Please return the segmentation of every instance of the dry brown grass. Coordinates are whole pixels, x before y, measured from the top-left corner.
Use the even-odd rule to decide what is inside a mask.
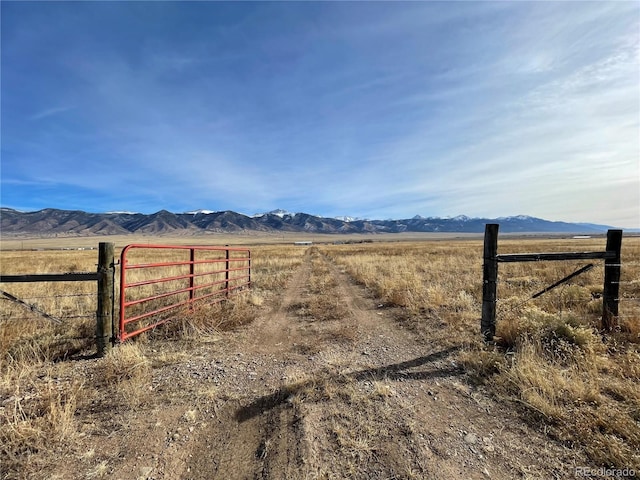
[[[43,466],[40,458],[37,454],[42,451],[55,451],[59,444],[72,442],[79,434],[76,413],[78,406],[86,401],[87,391],[83,378],[67,378],[55,365],[42,362],[38,356],[32,362],[25,358],[5,363],[0,374],[0,459],[0,477],[5,478],[27,478],[30,471],[36,471]]]
[[[55,361],[83,350],[92,343],[95,332],[96,286],[94,282],[61,282],[59,283],[18,283],[2,284],[0,288],[56,318],[62,320],[61,324],[44,318],[39,314],[0,295],[0,370],[4,370],[8,364],[24,360]],[[97,251],[72,251],[38,252],[12,251],[1,253],[1,270],[3,274],[84,272],[96,272]]]
[[[581,445],[598,465],[640,468],[640,394],[637,387],[640,368],[640,239],[624,238],[619,330],[603,338],[599,332],[603,267],[597,261],[595,269],[532,301],[528,297],[583,265],[579,262],[550,262],[500,265],[497,346],[486,346],[480,341],[479,324],[481,304],[482,240],[382,243],[322,246],[312,251],[309,299],[301,299],[299,307],[307,309],[309,320],[330,322],[346,317],[344,306],[336,302],[335,281],[321,255],[325,255],[371,291],[381,303],[401,307],[398,321],[426,341],[464,347],[459,359],[471,375],[500,397],[519,405],[525,418],[565,443]],[[121,346],[100,362],[92,379],[64,378],[64,359],[78,353],[93,353],[94,318],[69,319],[58,325],[3,299],[0,303],[0,396],[5,400],[0,411],[0,435],[3,477],[20,478],[16,471],[29,472],[40,468],[31,452],[72,442],[78,432],[78,409],[92,402],[106,384],[112,385],[121,404],[130,409],[147,399],[153,368],[145,353],[149,339]],[[292,274],[302,264],[305,247],[274,245],[252,247],[253,289],[224,304],[196,307],[193,311],[177,313],[178,320],[152,334],[170,336],[186,346],[252,322],[260,305],[271,305]],[[67,284],[14,284],[4,288],[21,298],[30,299],[45,311],[63,317],[95,314],[95,286],[91,283]],[[2,252],[2,273],[34,273],[95,270],[97,251]],[[383,400],[389,387],[382,383],[374,385],[370,394],[345,390],[339,381],[316,379],[299,395],[337,397],[348,408],[357,408],[358,402]],[[602,250],[604,239],[574,241],[570,239],[500,240],[500,252]],[[374,437],[353,435],[336,411],[333,440],[349,455],[367,455]],[[353,328],[336,325],[334,341],[353,341]],[[380,415],[384,414],[384,402],[380,402]]]
[[[426,340],[464,347],[459,359],[473,377],[486,384],[496,396],[510,400],[523,408],[523,415],[561,441],[583,446],[595,463],[603,466],[640,467],[640,394],[637,387],[640,365],[640,241],[636,238],[624,238],[619,330],[603,337],[599,331],[602,302],[603,262],[595,262],[595,268],[532,301],[530,296],[569,274],[587,262],[542,262],[534,264],[504,264],[499,269],[497,346],[484,345],[479,339],[479,320],[481,308],[482,242],[475,241],[374,244],[324,247],[322,251],[345,269],[384,303],[402,308],[398,321]],[[599,251],[604,249],[604,238],[587,240],[557,239],[500,240],[500,253],[563,251]]]
[[[112,350],[105,358],[100,361],[97,371],[97,378],[102,382],[102,387],[109,390],[114,397],[114,404],[126,405],[131,408],[136,408],[150,396],[151,364],[142,347],[137,342],[127,342]]]
[[[311,274],[309,280],[309,292],[308,311],[309,317],[313,320],[323,321],[338,320],[342,319],[346,316],[347,312],[345,305],[341,301],[342,297],[337,291],[338,283],[335,277],[332,273],[327,263],[321,256],[318,249],[314,247],[311,250]]]

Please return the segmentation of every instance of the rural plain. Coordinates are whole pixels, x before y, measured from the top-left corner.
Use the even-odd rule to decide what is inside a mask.
[[[600,331],[604,261],[571,261],[500,265],[496,342],[484,344],[479,329],[482,295],[482,238],[477,235],[308,236],[292,235],[157,238],[141,237],[2,239],[1,270],[3,274],[96,271],[98,241],[115,241],[117,254],[128,243],[196,244],[250,246],[252,258],[252,287],[220,304],[176,312],[172,322],[115,347],[105,358],[95,358],[95,283],[3,284],[2,289],[62,321],[57,323],[8,300],[0,299],[0,465],[2,478],[242,479],[247,478],[478,478],[576,478],[586,471],[594,478],[611,478],[640,470],[640,237],[623,237],[619,328],[603,335]],[[503,237],[499,240],[500,253],[604,250],[605,237]],[[533,300],[531,296],[588,263],[594,268]],[[314,245],[293,246],[299,240],[312,240]]]

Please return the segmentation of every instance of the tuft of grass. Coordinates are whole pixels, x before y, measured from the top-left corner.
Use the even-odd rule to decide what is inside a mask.
[[[322,256],[317,248],[310,249],[312,270],[309,282],[309,289],[310,297],[304,301],[305,310],[302,312],[309,316],[311,320],[324,321],[341,320],[347,316],[347,310],[344,304],[340,301],[341,297],[337,291],[338,283],[327,262]]]
[[[27,475],[30,471],[39,469],[38,461],[31,463],[31,457],[41,452],[46,452],[63,444],[70,444],[79,433],[75,416],[78,404],[86,398],[83,383],[77,380],[67,384],[57,384],[50,380],[45,383],[32,383],[28,391],[22,391],[17,387],[7,407],[0,410],[0,477],[9,478],[16,472],[22,472]]]
[[[345,323],[337,326],[327,331],[327,336],[328,340],[339,343],[351,344],[355,344],[359,336],[359,333],[356,325]]]
[[[127,342],[111,350],[107,356],[102,359],[97,369],[97,374],[101,380],[102,384],[114,392],[118,400],[131,408],[139,406],[149,398],[151,381],[151,363],[144,353],[143,348],[138,342]]]

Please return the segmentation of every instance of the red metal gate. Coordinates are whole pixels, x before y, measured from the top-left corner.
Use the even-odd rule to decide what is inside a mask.
[[[178,308],[205,299],[214,303],[225,299],[232,291],[251,286],[251,254],[249,249],[242,248],[132,244],[125,247],[121,254],[119,332],[118,337],[121,342],[133,336],[156,327],[170,320],[169,316]]]

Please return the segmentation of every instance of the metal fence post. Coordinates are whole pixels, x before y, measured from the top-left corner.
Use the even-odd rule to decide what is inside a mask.
[[[189,302],[192,303],[195,297],[194,289],[195,281],[194,283],[195,265],[195,248],[190,248],[190,252],[189,275]],[[194,308],[191,305],[190,308]]]
[[[99,242],[98,277],[97,286],[98,294],[96,318],[96,334],[97,354],[100,358],[110,351],[114,340],[113,335],[113,300],[114,278],[114,243]]]
[[[225,294],[228,298],[229,294],[229,282],[230,254],[229,245],[225,245],[226,248],[225,253],[226,251],[225,272]]]
[[[608,230],[607,235],[606,251],[615,253],[614,258],[607,258],[605,262],[603,300],[602,329],[606,331],[613,331],[617,326],[618,309],[619,303],[619,284],[621,272],[621,252],[622,230]]]

